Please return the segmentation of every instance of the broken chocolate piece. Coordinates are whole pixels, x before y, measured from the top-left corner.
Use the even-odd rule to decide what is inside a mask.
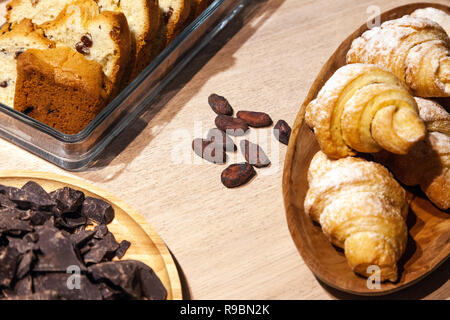
[[[31,269],[31,266],[33,262],[35,257],[34,252],[30,250],[22,255],[16,271],[16,278],[21,279],[29,273]]]
[[[65,272],[69,266],[79,266],[82,271],[84,266],[76,254],[74,245],[70,239],[63,231],[59,230],[47,222],[45,225],[37,227],[37,230],[39,237],[37,244],[42,254],[39,255],[39,258],[33,270],[35,271],[60,272]]]
[[[35,182],[29,181],[20,189],[11,189],[9,193],[9,198],[19,206],[19,208],[26,210],[30,208],[37,210],[45,210],[57,204],[51,199],[49,194],[39,185]]]
[[[92,246],[88,253],[83,256],[85,264],[98,263],[106,259],[111,259],[114,255],[116,251],[119,247],[119,244],[112,233],[108,232],[103,239],[99,240],[94,240],[94,246]]]
[[[93,230],[82,230],[80,231],[76,232],[78,233],[71,234],[70,238],[75,245],[79,247],[81,247],[90,240],[91,240],[95,233],[95,231]]]
[[[85,196],[83,192],[67,187],[65,187],[56,190],[50,193],[51,199],[56,202],[56,206],[59,212],[63,214],[63,213],[74,212],[78,210],[78,209],[83,203]]]
[[[85,217],[101,224],[109,224],[114,218],[114,209],[110,204],[103,200],[91,197],[87,197],[83,203],[81,212]]]
[[[0,287],[9,287],[14,279],[16,271],[20,256],[19,252],[15,249],[10,247],[0,247]]]
[[[73,300],[79,300],[83,299],[90,300],[100,300],[102,296],[100,289],[96,284],[91,283],[86,275],[82,274],[77,275],[70,273],[61,273],[52,273],[38,274],[33,277],[34,290],[37,292],[53,291],[57,292],[60,299]],[[76,281],[79,281],[79,288],[78,286]]]
[[[132,244],[129,241],[125,240],[124,240],[120,242],[119,246],[120,247],[116,250],[115,255],[118,259],[121,259],[123,257],[130,246]]]
[[[108,234],[109,231],[106,225],[102,224],[99,224],[101,225],[97,225],[94,229],[95,232],[94,237],[94,238],[99,239],[103,239],[106,234]]]
[[[151,268],[141,262],[133,260],[126,260],[122,261],[106,262],[90,266],[87,273],[91,274],[95,281],[107,281],[120,288],[133,298],[138,299],[144,298],[152,300],[162,300],[166,298],[167,294],[166,290],[158,277]]]

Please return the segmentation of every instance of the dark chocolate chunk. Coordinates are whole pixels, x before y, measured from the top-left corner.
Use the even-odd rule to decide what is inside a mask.
[[[58,217],[55,219],[55,223],[59,226],[63,228],[70,229],[74,229],[85,225],[87,221],[87,218],[77,213],[73,213],[69,214],[65,214],[63,217]]]
[[[106,262],[90,266],[88,272],[96,282],[101,280],[109,282],[125,291],[130,297],[137,299],[145,298],[152,300],[162,300],[166,298],[167,294],[166,290],[158,277],[151,268],[141,262],[133,260],[126,260],[122,261]]]
[[[33,230],[32,226],[27,222],[19,219],[19,216],[16,216],[16,211],[5,212],[0,213],[0,233],[7,233],[11,235],[20,235],[24,233],[29,232]]]
[[[79,266],[83,271],[84,266],[76,253],[74,245],[70,239],[68,233],[67,235],[62,231],[52,226],[48,222],[43,226],[39,226],[37,231],[39,236],[37,244],[42,254],[39,255],[39,258],[33,270],[36,271],[46,271],[57,272],[55,271],[65,272],[69,266]]]
[[[17,281],[16,282],[14,286],[14,293],[18,295],[27,296],[32,294],[32,279],[31,275],[29,275],[27,276],[22,278]]]
[[[32,264],[35,258],[34,252],[30,250],[22,255],[16,271],[16,278],[21,279],[29,273],[31,269]]]
[[[5,81],[0,82],[0,86],[1,88],[5,88],[8,87],[8,83],[5,79]]]
[[[27,209],[32,208],[38,210],[45,210],[51,208],[57,204],[51,199],[49,194],[39,185],[32,181],[28,181],[21,189],[11,190],[9,195],[10,199],[18,205],[22,209]]]
[[[8,193],[6,194],[4,194],[0,193],[0,204],[2,208],[15,208],[17,207],[16,203],[10,200],[9,197],[9,188],[7,191]]]
[[[65,187],[56,190],[50,193],[50,197],[56,202],[56,206],[59,212],[61,213],[74,212],[78,210],[78,209],[83,203],[85,196],[83,192],[67,187]]]
[[[24,238],[8,237],[7,236],[8,243],[8,247],[14,248],[15,249],[21,254],[23,254],[29,251],[37,248],[36,244],[33,242],[31,242]]]
[[[108,234],[109,231],[106,225],[102,224],[99,224],[101,225],[97,225],[94,229],[95,232],[94,237],[94,238],[99,239],[103,239],[106,234]]]
[[[120,247],[116,250],[115,255],[118,259],[121,259],[123,257],[130,246],[132,244],[129,241],[125,240],[124,240],[120,242],[119,246]]]
[[[106,259],[110,260],[114,255],[117,249],[119,249],[119,244],[112,233],[108,232],[103,239],[99,240],[95,240],[94,244],[89,251],[83,256],[85,264],[98,263]]]
[[[86,217],[92,220],[101,224],[109,224],[114,218],[114,209],[110,204],[103,200],[91,197],[87,197],[83,203],[82,208],[82,214]]]
[[[93,235],[94,237],[95,231],[93,230],[82,230],[78,232],[73,234],[72,233],[70,237],[72,241],[76,246],[81,247],[87,242],[92,239]]]
[[[0,287],[9,287],[14,279],[17,267],[20,257],[20,253],[16,249],[9,247],[0,247]]]
[[[57,292],[60,299],[71,300],[100,300],[102,296],[100,289],[97,285],[90,282],[87,276],[83,274],[63,273],[52,273],[37,274],[33,276],[33,285],[36,292],[54,291]]]

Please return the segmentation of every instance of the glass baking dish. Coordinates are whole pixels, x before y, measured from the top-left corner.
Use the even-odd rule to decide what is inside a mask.
[[[171,79],[220,31],[224,28],[227,24],[245,5],[250,0],[215,0],[211,5],[159,54],[136,79],[131,82],[87,127],[77,134],[71,135],[62,133],[28,116],[0,103],[0,136],[5,139],[51,162],[64,169],[72,171],[79,171],[87,168],[92,160],[123,130],[144,110],[151,107],[152,101]]]

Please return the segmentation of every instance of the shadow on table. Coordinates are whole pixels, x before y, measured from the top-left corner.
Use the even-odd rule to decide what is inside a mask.
[[[329,286],[318,279],[319,284],[334,298],[349,300],[387,300],[394,299],[392,300],[412,299],[416,300],[425,298],[432,293],[444,285],[450,278],[450,260],[445,262],[429,275],[412,286],[391,294],[380,296],[371,297],[367,296],[360,296],[347,293],[340,291]]]
[[[252,0],[213,40],[178,74],[152,102],[151,106],[145,111],[114,139],[110,144],[91,164],[89,171],[99,170],[108,165],[117,157],[138,137],[142,140],[130,156],[132,159],[118,159],[117,162],[124,164],[114,175],[107,178],[108,181],[123,172],[129,162],[138,155],[180,110],[200,89],[209,78],[230,68],[235,64],[234,54],[267,20],[282,4],[286,0],[271,0],[269,6],[269,0]],[[245,26],[245,32],[240,33],[234,40],[238,45],[234,46],[231,52],[223,56],[219,66],[208,77],[201,79],[191,91],[184,95],[178,105],[172,105],[170,110],[166,110],[167,114],[156,122],[152,120],[163,108],[195,75],[201,69]],[[145,130],[148,135],[139,135]],[[107,179],[100,177],[96,177],[100,179]]]
[[[182,292],[182,296],[183,300],[191,300],[192,298],[189,285],[186,277],[183,270],[182,270],[181,266],[176,258],[169,248],[169,251],[175,263],[178,273],[180,280]]]

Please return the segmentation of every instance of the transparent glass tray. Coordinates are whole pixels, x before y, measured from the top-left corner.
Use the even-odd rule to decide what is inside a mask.
[[[85,128],[77,134],[69,135],[60,132],[28,116],[0,103],[0,136],[5,139],[49,161],[66,170],[77,171],[87,168],[90,162],[123,130],[143,111],[152,106],[152,101],[157,95],[176,74],[185,67],[190,60],[244,7],[248,0],[215,0],[199,17],[183,30],[181,34],[150,63],[144,71],[135,79]]]

